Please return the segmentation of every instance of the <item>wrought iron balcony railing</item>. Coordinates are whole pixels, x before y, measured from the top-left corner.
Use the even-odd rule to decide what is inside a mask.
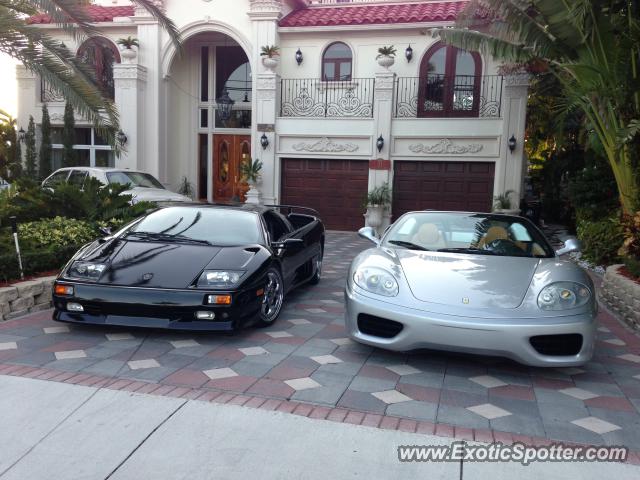
[[[373,116],[374,89],[375,78],[354,78],[349,80],[331,81],[325,81],[318,79],[281,79],[281,103],[280,116],[285,117],[358,117],[365,118]]]
[[[59,91],[55,89],[42,78],[40,81],[40,101],[45,103],[52,102],[64,102],[65,98]]]
[[[424,77],[401,77],[397,79],[394,114],[395,118],[448,117],[470,117],[497,118],[501,116],[501,109],[503,77],[499,75],[487,75],[483,76],[463,75],[452,76],[436,75],[428,75]]]

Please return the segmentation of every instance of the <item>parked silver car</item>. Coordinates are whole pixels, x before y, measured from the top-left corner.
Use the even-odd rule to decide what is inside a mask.
[[[374,242],[376,246],[361,253],[352,261],[346,287],[346,327],[351,338],[361,343],[398,351],[427,348],[502,356],[533,366],[578,366],[590,360],[594,350],[597,307],[594,286],[588,274],[569,260],[562,260],[560,256],[580,248],[576,239],[569,239],[562,250],[554,251],[545,237],[529,220],[520,217],[495,214],[427,211],[407,213],[398,219],[378,241],[371,228],[360,229],[360,235]]]
[[[105,185],[114,184],[130,184],[131,188],[122,193],[132,195],[132,204],[142,201],[159,202],[192,202],[190,198],[166,189],[157,179],[150,174],[140,171],[101,167],[65,167],[57,170],[42,182],[42,187],[54,189],[60,183],[67,182],[81,187],[88,177],[95,178]]]

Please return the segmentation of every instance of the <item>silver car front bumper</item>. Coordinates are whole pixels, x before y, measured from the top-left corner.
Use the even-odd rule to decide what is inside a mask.
[[[527,365],[549,367],[579,366],[589,361],[593,355],[596,325],[595,314],[587,314],[549,318],[521,319],[482,318],[453,316],[431,313],[394,304],[372,298],[346,288],[345,292],[346,308],[345,321],[348,334],[354,341],[382,348],[397,351],[406,351],[423,348],[471,353],[506,357]],[[582,348],[577,355],[565,356],[552,356],[539,354],[530,343],[530,338],[535,335],[579,334],[583,336]],[[358,329],[358,314],[367,314],[401,323],[403,327],[399,334],[391,338],[386,338],[365,334]]]

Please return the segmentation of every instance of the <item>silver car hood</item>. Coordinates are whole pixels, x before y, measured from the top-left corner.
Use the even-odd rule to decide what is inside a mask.
[[[515,309],[523,302],[540,261],[538,258],[429,252],[420,252],[401,249],[396,249],[396,254],[414,297],[420,301],[438,304],[456,306],[467,305],[472,308]]]
[[[154,202],[167,201],[190,202],[191,199],[180,194],[165,189],[153,188],[135,187],[122,193],[125,194],[132,195],[133,199],[133,203],[144,201]]]

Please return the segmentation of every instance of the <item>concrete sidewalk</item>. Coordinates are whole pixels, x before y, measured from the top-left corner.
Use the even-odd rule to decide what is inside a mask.
[[[516,464],[400,463],[397,458],[397,446],[446,444],[451,440],[441,437],[392,431],[307,418],[295,415],[236,406],[94,388],[23,378],[0,376],[0,479],[60,479],[175,479],[259,478],[272,479],[382,478],[479,479],[490,478],[549,479],[614,477],[619,480],[640,478],[640,467],[610,463],[536,464],[526,467]]]

